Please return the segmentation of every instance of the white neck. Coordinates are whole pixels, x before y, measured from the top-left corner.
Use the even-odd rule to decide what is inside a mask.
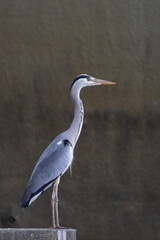
[[[82,126],[83,125],[84,113],[83,103],[81,99],[80,98],[80,88],[76,88],[72,87],[74,88],[71,91],[71,96],[74,103],[74,117],[69,129],[70,137],[73,148],[74,148],[77,141],[81,132]]]

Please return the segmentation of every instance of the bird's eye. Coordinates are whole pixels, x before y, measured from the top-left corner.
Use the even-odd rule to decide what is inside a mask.
[[[87,79],[88,81],[92,81],[93,78],[92,77],[88,77]]]

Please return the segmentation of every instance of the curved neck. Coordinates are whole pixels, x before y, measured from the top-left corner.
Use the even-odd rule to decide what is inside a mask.
[[[83,125],[84,113],[83,103],[81,99],[80,98],[80,89],[75,89],[71,91],[71,96],[74,103],[74,117],[69,129],[71,141],[73,148],[74,148],[77,141],[81,132],[82,126]]]

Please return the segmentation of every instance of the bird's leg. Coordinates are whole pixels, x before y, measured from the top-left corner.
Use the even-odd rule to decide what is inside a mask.
[[[55,210],[54,206],[55,196],[55,187],[53,184],[53,189],[51,198],[51,202],[52,214],[52,224],[53,228],[56,228],[55,219]]]
[[[55,199],[55,219],[56,227],[59,228],[60,228],[59,223],[59,219],[58,206],[58,200],[59,202],[58,197],[58,188],[59,180],[58,183],[56,186]],[[60,178],[59,179],[60,181]]]
[[[53,188],[52,196],[51,198],[52,214],[52,220],[53,228],[60,228],[59,224],[59,220],[58,207],[58,186],[60,181],[60,177],[58,177],[54,183]]]

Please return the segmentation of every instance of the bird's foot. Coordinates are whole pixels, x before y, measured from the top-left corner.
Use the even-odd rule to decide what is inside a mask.
[[[66,227],[58,226],[57,229],[66,229]]]
[[[66,227],[58,226],[54,226],[51,228],[56,229],[68,229]]]

